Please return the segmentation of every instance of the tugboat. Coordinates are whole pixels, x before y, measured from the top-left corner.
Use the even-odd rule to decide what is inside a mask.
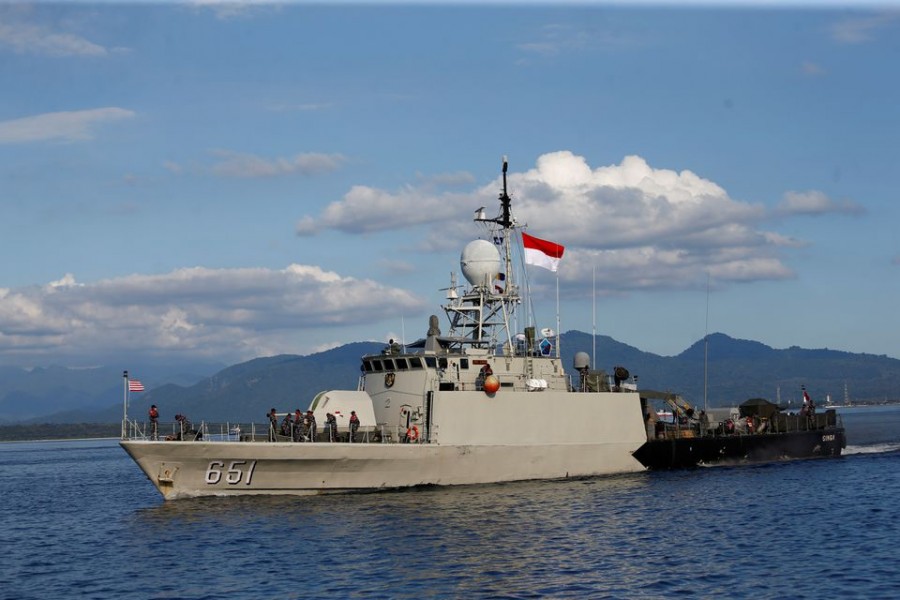
[[[559,341],[553,329],[530,326],[516,331],[516,314],[524,300],[518,281],[526,263],[555,269],[564,247],[528,235],[514,219],[507,189],[507,161],[503,159],[499,215],[489,218],[481,208],[474,219],[484,235],[464,246],[459,263],[467,285],[459,286],[453,273],[443,310],[450,325],[443,335],[437,315],[430,316],[425,337],[410,345],[392,343],[380,353],[363,356],[358,389],[324,391],[314,397],[307,412],[290,415],[271,413],[268,431],[237,431],[229,425],[216,434],[203,425],[189,436],[178,430],[160,440],[140,422],[124,419],[122,446],[166,499],[211,495],[308,494],[374,490],[427,485],[454,485],[593,476],[643,471],[648,467],[692,466],[695,453],[682,447],[690,437],[684,430],[670,439],[648,426],[649,402],[623,367],[615,368],[612,378],[590,368],[590,356],[578,353],[575,378],[566,373],[560,357]]]

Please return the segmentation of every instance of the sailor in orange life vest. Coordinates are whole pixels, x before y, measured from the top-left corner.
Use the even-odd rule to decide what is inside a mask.
[[[158,421],[159,413],[157,408],[155,404],[150,407],[148,413],[150,424],[150,432],[152,440],[158,440]]]
[[[349,421],[349,442],[355,442],[356,433],[360,425],[360,421],[355,411],[351,411],[351,415]]]

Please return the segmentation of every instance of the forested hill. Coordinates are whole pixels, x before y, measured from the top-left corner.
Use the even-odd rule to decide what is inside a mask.
[[[800,385],[805,385],[818,404],[822,404],[829,394],[834,404],[843,404],[845,389],[853,403],[879,403],[887,401],[900,401],[900,360],[881,355],[859,354],[827,349],[805,349],[797,347],[775,349],[755,341],[736,339],[720,333],[708,335],[708,397],[711,406],[735,405],[749,398],[761,397],[776,401],[780,389],[781,403],[800,401]],[[597,336],[597,367],[611,372],[611,367],[621,364],[638,376],[640,387],[678,392],[693,403],[702,403],[703,395],[705,342],[701,340],[674,357],[664,357],[641,351],[604,336]],[[571,331],[563,335],[563,354],[570,357],[579,350],[591,353],[592,341],[590,334]],[[571,358],[567,359],[566,367],[571,365]]]
[[[373,342],[358,342],[308,356],[287,355],[259,358],[222,369],[209,376],[179,376],[167,381],[165,374],[159,372],[145,393],[132,394],[130,414],[142,417],[151,403],[159,405],[163,421],[173,420],[175,413],[183,413],[195,420],[261,422],[270,407],[282,411],[306,407],[318,391],[330,389],[355,389],[358,381],[361,355],[379,352],[384,345]],[[828,395],[836,405],[843,403],[846,388],[853,403],[877,403],[900,400],[900,360],[882,356],[850,353],[826,349],[811,350],[799,348],[775,349],[755,341],[735,339],[721,333],[708,336],[708,395],[710,406],[734,405],[757,396],[775,401],[780,391],[781,403],[799,402],[801,385],[805,385],[816,401],[823,405]],[[26,422],[120,422],[122,414],[121,370],[102,369],[74,374],[58,367],[33,373],[27,378],[0,370],[0,415],[5,423]],[[696,405],[703,402],[705,344],[702,339],[676,356],[662,356],[645,352],[604,335],[593,338],[584,332],[570,331],[560,336],[564,364],[571,375],[574,354],[579,351],[590,353],[596,344],[596,367],[609,373],[619,364],[637,376],[640,388],[675,391]],[[27,409],[28,419],[14,418]],[[92,399],[87,405],[80,401],[86,396]],[[31,381],[25,390],[20,382]]]

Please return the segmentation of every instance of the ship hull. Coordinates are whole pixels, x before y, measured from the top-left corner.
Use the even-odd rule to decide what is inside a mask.
[[[706,465],[755,463],[802,459],[839,457],[846,444],[844,429],[838,427],[823,430],[782,433],[766,433],[747,435],[734,435],[652,440],[644,444],[634,455],[644,466],[656,470],[689,468]]]
[[[603,475],[641,471],[645,468],[632,456],[641,444],[633,442],[526,445],[472,445],[307,443],[183,442],[121,441],[122,446],[167,500],[195,496],[277,494],[305,495],[390,489],[429,485],[459,485]]]

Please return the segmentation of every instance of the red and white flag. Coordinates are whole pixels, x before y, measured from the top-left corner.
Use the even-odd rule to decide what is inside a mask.
[[[139,380],[133,379],[128,380],[128,388],[130,392],[143,392],[145,388],[143,384]]]
[[[564,253],[564,246],[529,235],[523,232],[522,235],[524,250],[524,259],[526,264],[535,265],[556,272],[560,261]]]

